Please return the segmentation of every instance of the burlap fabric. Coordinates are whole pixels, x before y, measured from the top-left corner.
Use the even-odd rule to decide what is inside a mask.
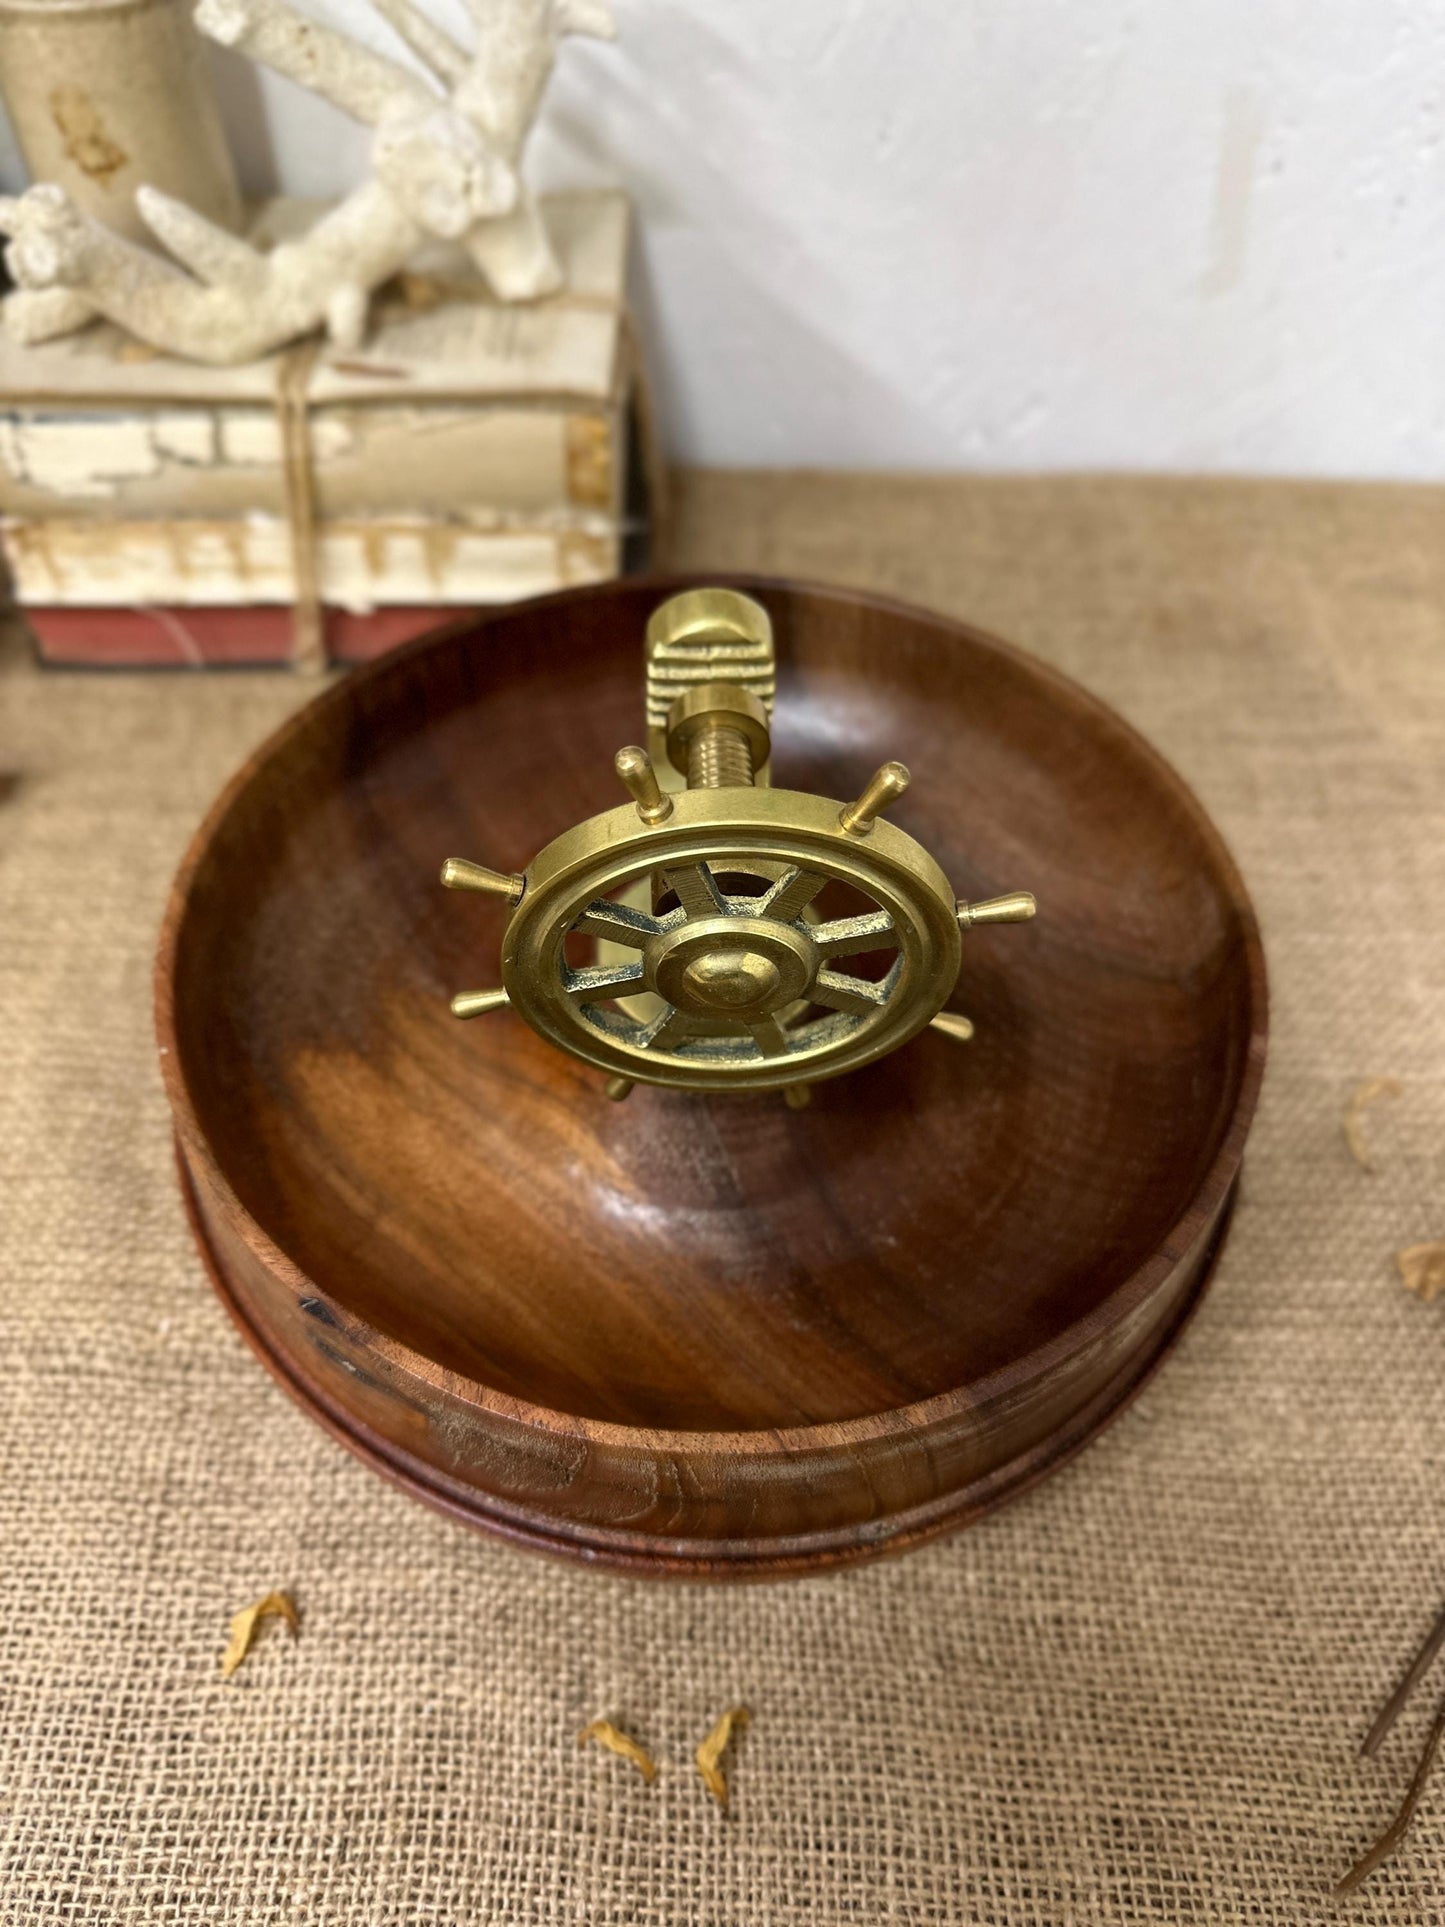
[[[1427,490],[1081,481],[939,482],[684,477],[674,559],[878,586],[1001,629],[1083,680],[1149,734],[1193,782],[1232,844],[1260,908],[1275,992],[1272,1059],[1228,1255],[1202,1312],[1156,1385],[1081,1461],[957,1541],[837,1578],[746,1590],[653,1588],[529,1559],[432,1516],[347,1457],[267,1381],[213,1302],[181,1217],[149,1023],[150,953],[168,882],[187,835],[231,767],[308,692],[287,675],[41,676],[16,642],[4,662],[0,885],[5,1449],[0,1557],[0,1917],[7,1923],[306,1923],[308,1927],[467,1922],[788,1923],[1305,1923],[1335,1916],[1327,1888],[1393,1810],[1431,1706],[1422,1700],[1373,1765],[1354,1758],[1364,1722],[1444,1595],[1442,1445],[1445,1303],[1422,1304],[1393,1275],[1395,1248],[1445,1234],[1445,783],[1445,496]],[[1411,1924],[1445,1919],[1445,1774],[1407,1850],[1338,1917]],[[274,1630],[229,1685],[216,1665],[230,1614],[272,1586],[292,1587],[305,1619],[297,1643]],[[732,1816],[711,1806],[689,1762],[713,1716],[744,1701],[755,1717],[735,1757]],[[1404,1093],[1373,1114],[1376,1174],[1347,1157],[1339,1117],[1350,1088],[1369,1074],[1399,1075]],[[573,1737],[596,1714],[625,1721],[664,1763],[656,1785]]]

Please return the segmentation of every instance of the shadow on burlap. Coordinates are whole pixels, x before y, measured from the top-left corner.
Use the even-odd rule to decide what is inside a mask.
[[[755,567],[887,589],[1007,632],[1118,705],[1191,779],[1232,845],[1261,912],[1274,990],[1272,1058],[1230,1243],[1214,1288],[1168,1368],[1133,1409],[1068,1471],[969,1534],[894,1563],[800,1584],[731,1591],[653,1588],[529,1559],[429,1515],[345,1456],[265,1379],[211,1298],[181,1219],[149,1024],[150,951],[171,873],[192,827],[230,769],[308,692],[283,676],[40,676],[12,642],[0,677],[0,1161],[5,1475],[0,1494],[0,1920],[8,1923],[302,1923],[315,1927],[425,1922],[860,1923],[1425,1923],[1445,1918],[1445,1772],[1401,1857],[1337,1910],[1327,1890],[1395,1807],[1432,1705],[1427,1693],[1372,1765],[1353,1757],[1366,1721],[1445,1593],[1441,1428],[1445,1311],[1407,1295],[1391,1269],[1395,1248],[1445,1234],[1445,547],[1439,491],[1266,485],[692,476],[682,480],[675,558],[681,566]],[[217,1669],[230,1613],[276,1585],[294,1589],[305,1623],[294,1645],[273,1629],[229,1685]],[[742,1701],[755,1717],[732,1761],[733,1814],[711,1806],[690,1753],[720,1709]],[[1344,1151],[1339,1113],[1358,1080],[1387,1072],[1406,1087],[1369,1119],[1380,1170],[1360,1171]],[[626,1722],[664,1764],[655,1786],[573,1736],[599,1713]]]

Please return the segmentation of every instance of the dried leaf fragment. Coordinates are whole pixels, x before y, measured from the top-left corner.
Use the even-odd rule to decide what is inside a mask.
[[[1372,1171],[1377,1168],[1364,1134],[1363,1123],[1365,1111],[1380,1098],[1400,1096],[1402,1089],[1401,1081],[1391,1076],[1376,1076],[1363,1081],[1349,1097],[1343,1117],[1343,1130],[1349,1148],[1355,1160],[1363,1169]]]
[[[414,271],[403,270],[395,277],[403,305],[416,312],[425,312],[442,304],[448,297],[448,286],[439,277]]]
[[[1427,1303],[1433,1302],[1445,1289],[1445,1242],[1429,1242],[1405,1248],[1396,1254],[1396,1263],[1405,1286]]]
[[[264,1618],[279,1617],[285,1621],[294,1637],[299,1631],[299,1617],[294,1603],[286,1592],[274,1591],[234,1616],[230,1623],[228,1644],[220,1661],[222,1676],[228,1678],[236,1672],[249,1652],[259,1624]]]
[[[1445,1732],[1445,1703],[1441,1703],[1405,1798],[1394,1819],[1375,1843],[1339,1882],[1335,1890],[1337,1897],[1357,1889],[1401,1844],[1422,1797],[1435,1756]]]
[[[577,1744],[580,1749],[593,1740],[612,1753],[628,1760],[636,1766],[646,1782],[650,1784],[657,1775],[657,1765],[639,1744],[609,1721],[600,1719],[593,1721],[578,1734]]]
[[[695,1759],[698,1770],[709,1791],[725,1811],[730,1800],[728,1785],[720,1766],[720,1760],[734,1732],[740,1730],[748,1724],[751,1715],[746,1707],[739,1706],[725,1711],[696,1750]]]

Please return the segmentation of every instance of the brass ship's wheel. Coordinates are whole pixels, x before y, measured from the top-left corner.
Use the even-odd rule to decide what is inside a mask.
[[[729,592],[704,590],[663,605],[650,630],[649,710],[664,715],[654,734],[689,787],[664,794],[650,753],[630,746],[615,761],[634,802],[585,821],[544,847],[523,875],[507,876],[455,858],[442,868],[445,885],[503,895],[511,906],[501,959],[502,990],[460,994],[451,1006],[463,1018],[509,1003],[542,1037],[609,1075],[608,1095],[621,1098],[638,1082],[712,1091],[783,1089],[794,1104],[806,1101],[807,1086],[880,1058],[934,1022],[959,1039],[972,1034],[968,1019],[942,1011],[958,977],[961,926],[1032,917],[1033,898],[1020,895],[961,905],[935,861],[916,841],[880,816],[910,780],[901,763],[884,764],[854,804],[758,784],[771,749],[766,696],[771,696],[771,644],[762,610]],[[689,680],[688,645],[699,650],[706,681]],[[767,655],[739,646],[766,635]]]
[[[836,1074],[880,1056],[913,1036],[940,1008],[956,978],[960,946],[954,899],[940,870],[915,841],[887,824],[874,825],[863,848],[839,824],[839,806],[813,795],[774,789],[681,792],[666,823],[648,827],[626,807],[566,834],[538,855],[506,934],[501,972],[510,1002],[542,1035],[601,1069],[628,1079],[714,1089],[788,1086]],[[804,917],[831,880],[848,886],[869,904],[860,914],[820,922]],[[576,933],[624,950],[628,960],[580,967],[567,959],[567,939]],[[662,908],[652,914],[617,899],[640,881],[649,882]],[[657,1013],[639,1019],[618,1006],[643,991],[662,1002]],[[889,962],[882,975],[855,975],[848,960],[870,953]]]

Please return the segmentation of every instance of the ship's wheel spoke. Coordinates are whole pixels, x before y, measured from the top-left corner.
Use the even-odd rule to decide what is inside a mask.
[[[674,891],[687,916],[691,918],[710,918],[726,914],[728,907],[705,861],[692,864],[665,867],[663,873],[668,886]]]
[[[564,993],[573,1004],[582,1004],[606,1000],[618,996],[627,996],[645,988],[643,966],[640,962],[592,967],[571,971],[563,981]]]
[[[864,914],[808,922],[809,907],[831,879],[803,860],[767,874],[777,859],[770,856],[755,870],[744,857],[703,859],[684,854],[649,869],[653,903],[669,900],[673,907],[659,913],[610,896],[591,897],[574,912],[569,932],[598,941],[608,962],[577,969],[561,958],[561,995],[580,1030],[604,1033],[639,1066],[650,1058],[655,1076],[665,1075],[661,1060],[671,1058],[696,1074],[685,1081],[785,1081],[802,1057],[846,1047],[861,1020],[880,1017],[903,980],[905,932],[875,896]],[[893,967],[881,981],[852,973],[847,960],[877,952]],[[743,981],[749,969],[758,977],[758,994],[729,1009],[725,985]],[[617,1000],[626,1014],[629,1000],[651,989],[654,1016],[644,1019],[600,1008]],[[758,878],[759,895],[723,893],[734,875]],[[776,960],[781,976],[775,994],[763,981],[763,966]],[[658,984],[659,973],[668,986],[680,971],[675,1003]],[[724,919],[722,929],[696,930],[689,926]]]
[[[668,927],[664,921],[627,906],[615,903],[605,898],[599,898],[586,905],[571,927],[575,933],[609,941],[628,948],[641,948],[649,938],[660,934]]]
[[[747,1027],[765,1058],[786,1054],[788,1048],[788,1040],[786,1032],[776,1015],[767,1014],[749,1021]]]
[[[864,952],[899,948],[899,937],[890,915],[882,910],[868,914],[824,923],[810,927],[808,934],[824,958],[831,959]]]
[[[753,914],[775,918],[784,922],[793,922],[820,891],[827,880],[824,875],[793,867],[784,874],[767,894],[756,902]]]
[[[868,981],[825,968],[819,971],[808,994],[812,1002],[822,1006],[856,1015],[867,1015],[881,1008],[887,999],[889,984]]]
[[[639,1048],[651,1051],[663,1051],[674,1050],[694,1033],[694,1020],[685,1012],[670,1006],[645,1035],[636,1040]]]

